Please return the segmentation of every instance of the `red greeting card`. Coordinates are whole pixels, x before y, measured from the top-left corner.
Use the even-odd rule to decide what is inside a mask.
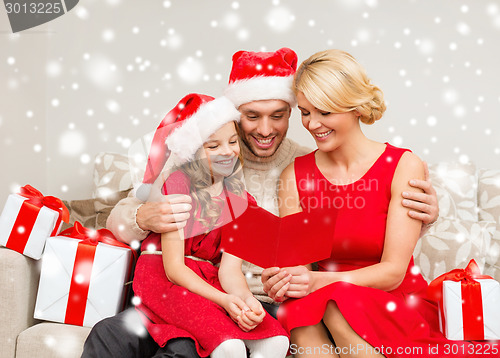
[[[336,216],[335,210],[329,209],[317,209],[310,213],[302,212],[294,214],[281,218],[261,208],[251,201],[245,211],[232,222],[222,227],[222,237],[221,248],[225,251],[263,268],[274,267],[284,267],[309,264],[328,258],[331,254]]]

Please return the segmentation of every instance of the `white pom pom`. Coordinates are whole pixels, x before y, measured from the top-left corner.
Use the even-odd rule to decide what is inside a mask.
[[[143,183],[137,188],[136,192],[136,196],[139,200],[143,201],[147,201],[151,192],[152,184],[147,184]]]

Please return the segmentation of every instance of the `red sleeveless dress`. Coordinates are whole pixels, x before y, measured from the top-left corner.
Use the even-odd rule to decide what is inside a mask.
[[[288,336],[279,323],[268,313],[256,328],[249,332],[243,332],[222,307],[205,298],[169,281],[165,273],[161,254],[142,254],[139,258],[135,269],[133,285],[134,293],[142,301],[135,307],[139,311],[149,333],[160,346],[164,346],[170,339],[181,337],[190,338],[194,340],[199,355],[203,357],[208,356],[218,345],[229,339],[255,340],[280,335]],[[218,290],[223,291],[218,278],[218,269],[216,265],[220,262],[222,253],[220,249],[221,229],[217,227],[210,231],[202,234],[189,235],[191,233],[198,233],[206,231],[198,221],[190,219],[185,228],[185,264],[204,280]],[[168,193],[190,194],[190,182],[188,177],[180,172],[175,172],[167,179]],[[152,232],[143,242],[141,246],[141,251],[161,250],[161,235]],[[222,212],[220,219],[230,215],[226,199],[220,201]],[[194,204],[191,213],[191,218],[195,217]],[[255,200],[248,193],[248,200]],[[235,194],[228,192],[229,199]]]
[[[430,357],[472,357],[476,352],[478,357],[499,357],[492,348],[497,343],[476,342],[448,341],[440,331],[437,305],[426,298],[427,284],[411,258],[403,283],[399,287],[389,292],[342,282],[332,283],[300,299],[289,299],[282,304],[278,311],[278,320],[288,332],[294,328],[318,324],[322,319],[329,300],[335,301],[344,317],[357,334],[387,357],[413,357],[417,358]],[[333,236],[334,242],[330,258],[317,263],[320,271],[349,271],[372,265],[380,262],[384,243],[388,208],[391,197],[391,185],[395,170],[402,155],[408,149],[401,149],[386,143],[386,149],[362,178],[348,185],[334,185],[325,178],[316,165],[314,152],[295,159],[295,174],[302,210],[314,212],[314,205],[331,205],[332,210],[339,210]]]

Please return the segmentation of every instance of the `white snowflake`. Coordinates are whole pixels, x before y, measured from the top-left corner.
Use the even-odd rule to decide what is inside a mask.
[[[294,20],[294,17],[291,11],[286,7],[281,6],[279,7],[272,8],[266,16],[266,22],[271,29],[277,32],[285,32],[291,28]]]
[[[59,61],[51,60],[53,61],[49,61],[46,66],[46,75],[52,78],[58,77],[62,72],[62,66],[60,62]]]
[[[66,156],[75,156],[80,154],[84,149],[86,145],[86,141],[85,137],[81,132],[73,130],[69,130],[63,133],[62,133],[59,139],[59,144],[58,148],[61,155]]]
[[[180,78],[187,83],[192,84],[197,83],[201,80],[204,71],[204,67],[202,62],[192,57],[188,57],[180,63],[177,68],[177,72]]]
[[[437,118],[434,116],[430,116],[427,118],[427,122],[428,126],[432,126],[431,127],[436,125],[437,123]]]

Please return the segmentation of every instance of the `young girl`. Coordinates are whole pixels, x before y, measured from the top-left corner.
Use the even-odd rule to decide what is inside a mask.
[[[241,270],[241,260],[220,250],[221,226],[229,222],[234,215],[231,203],[242,197],[253,200],[245,191],[241,176],[240,150],[236,123],[241,115],[226,98],[215,98],[199,95],[187,95],[174,110],[181,113],[176,114],[172,126],[176,127],[167,137],[165,142],[172,159],[178,166],[165,182],[162,190],[164,194],[187,194],[193,197],[193,208],[187,225],[178,231],[161,235],[151,234],[142,244],[142,252],[135,269],[134,292],[142,300],[137,307],[143,314],[149,333],[161,347],[172,338],[185,337],[193,339],[200,356],[223,357],[246,357],[248,347],[251,357],[285,357],[288,347],[287,334],[275,319],[266,314],[261,304],[251,294]]]

